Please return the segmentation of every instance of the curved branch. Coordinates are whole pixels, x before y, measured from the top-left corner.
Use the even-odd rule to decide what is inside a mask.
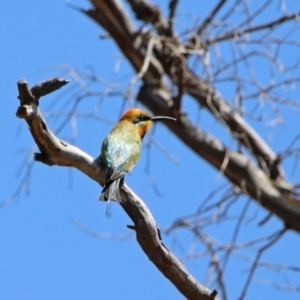
[[[176,38],[166,39],[157,39],[156,56],[152,56],[148,69],[143,76],[144,85],[137,98],[155,114],[174,115],[180,120],[174,124],[166,124],[185,144],[219,170],[224,173],[228,180],[240,188],[242,192],[248,194],[261,205],[276,215],[293,230],[300,232],[300,201],[292,194],[293,190],[291,186],[286,180],[279,161],[276,155],[266,143],[239,115],[233,112],[225,100],[212,88],[188,70],[181,52],[184,47]],[[185,115],[174,108],[174,100],[170,95],[162,76],[163,71],[167,73],[173,83],[179,87],[183,81],[183,89],[205,107],[221,122],[229,128],[234,138],[243,144],[257,159],[260,167],[254,164],[249,158],[238,152],[230,151],[218,140],[202,132],[187,119]],[[104,28],[116,42],[137,73],[141,70],[145,58],[145,47],[131,43],[136,34],[131,38],[124,34],[115,23],[115,18],[110,18],[112,12],[107,10],[114,6],[119,7],[119,2],[115,0],[93,0],[94,9],[84,12]],[[151,22],[162,35],[166,32],[167,26],[158,8],[143,0],[127,0],[138,17],[146,22]],[[123,9],[123,17],[130,24],[130,19]],[[146,38],[145,43],[149,42],[149,37],[141,34],[140,39]],[[110,2],[110,8],[107,7],[106,2]]]
[[[161,37],[157,42],[157,46],[155,50],[155,54],[159,62],[174,84],[181,90],[183,89],[198,102],[200,106],[204,107],[209,110],[216,119],[223,124],[230,130],[231,134],[255,156],[262,168],[265,168],[271,178],[278,181],[281,185],[285,185],[285,188],[289,189],[292,187],[286,182],[285,177],[280,165],[278,164],[276,155],[263,139],[236,113],[234,113],[228,104],[215,90],[202,80],[196,77],[194,73],[189,70],[187,66],[186,60],[180,51],[186,47],[175,37],[171,40],[164,40],[163,38],[166,32],[164,25],[157,26],[153,21],[152,23],[156,28]],[[133,0],[127,0],[136,14],[145,22],[149,19],[149,15],[154,15],[158,16],[149,20],[159,19],[161,25],[166,23],[162,15],[158,9],[144,0],[139,1]],[[147,15],[143,14],[146,6]],[[125,54],[124,47],[120,47]],[[145,77],[144,81],[149,84]],[[109,28],[104,27],[108,32]]]
[[[191,149],[212,165],[218,170],[222,171],[227,178],[245,194],[250,195],[257,203],[276,215],[290,228],[300,233],[300,201],[287,191],[278,186],[259,168],[247,157],[241,153],[227,149],[219,140],[205,133],[192,124],[184,114],[178,117],[177,122],[168,123],[166,126]],[[151,87],[144,85],[138,95],[138,99],[154,113],[168,115],[170,111],[169,103],[173,101],[169,94],[165,90]]]
[[[31,133],[41,152],[35,155],[36,160],[51,166],[54,165],[70,167],[74,167],[102,185],[105,183],[105,171],[100,158],[94,159],[89,155],[78,148],[63,141],[56,137],[48,127],[38,108],[39,98],[43,95],[55,90],[59,86],[66,84],[68,82],[61,79],[54,78],[37,85],[30,90],[24,78],[18,82],[20,105],[17,111],[17,116],[24,119],[27,123]],[[160,237],[159,230],[151,213],[143,201],[125,184],[121,187],[121,194],[122,200],[121,205],[135,225],[130,227],[136,231],[137,240],[144,251],[149,258],[155,265],[174,285],[187,299],[196,299],[211,300],[216,299],[216,291],[211,292],[200,284],[191,276],[180,262],[162,242]]]

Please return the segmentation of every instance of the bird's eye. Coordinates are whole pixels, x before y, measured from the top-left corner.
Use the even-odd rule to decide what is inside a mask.
[[[135,124],[149,120],[150,118],[146,116],[141,114],[141,115],[136,116],[133,120],[134,125]]]

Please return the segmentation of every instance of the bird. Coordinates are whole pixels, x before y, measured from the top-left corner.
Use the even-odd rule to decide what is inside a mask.
[[[106,173],[106,180],[102,191],[98,199],[102,201],[111,201],[121,202],[120,189],[119,191],[120,184],[124,181],[124,177],[137,163],[140,157],[142,140],[153,124],[153,122],[164,120],[171,120],[176,121],[175,118],[164,116],[152,116],[147,112],[137,108],[132,108],[125,112],[119,121],[104,140],[101,147],[101,160],[105,167]]]

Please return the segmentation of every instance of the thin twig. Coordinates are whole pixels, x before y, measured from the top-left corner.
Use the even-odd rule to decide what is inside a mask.
[[[253,263],[251,268],[247,279],[240,296],[238,299],[240,300],[244,300],[248,289],[253,277],[257,267],[259,265],[260,259],[263,254],[266,250],[277,242],[284,234],[287,230],[287,229],[285,226],[283,229],[275,233],[269,238],[269,242],[262,247],[260,249],[257,253],[255,260]]]
[[[209,26],[213,19],[222,7],[226,2],[226,0],[220,0],[218,3],[207,17],[199,27],[196,33],[197,35],[201,37],[202,34],[205,29]]]
[[[253,32],[271,29],[284,23],[287,21],[295,20],[299,19],[300,15],[300,12],[294,14],[285,16],[271,22],[253,27],[240,31],[231,31],[226,33],[222,36],[202,41],[202,42],[206,47],[211,45],[231,39],[237,39],[245,35]]]

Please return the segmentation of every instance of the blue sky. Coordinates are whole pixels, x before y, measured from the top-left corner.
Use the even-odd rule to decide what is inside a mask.
[[[132,222],[117,204],[112,204],[110,217],[105,216],[106,205],[97,201],[100,186],[75,170],[33,163],[33,167],[29,178],[16,198],[0,209],[0,267],[1,297],[6,300],[21,299],[154,299],[184,299],[146,257],[135,240],[133,234],[125,227]],[[16,82],[23,77],[32,85],[53,76],[72,77],[64,71],[70,67],[95,72],[100,78],[111,82],[116,81],[121,92],[125,91],[128,83],[134,74],[120,55],[119,51],[112,42],[100,39],[103,30],[82,14],[71,8],[63,1],[4,1],[0,12],[2,45],[0,51],[2,70],[1,86],[2,90],[2,116],[0,120],[2,146],[0,158],[0,201],[4,201],[12,195],[20,184],[32,159],[32,154],[36,149],[25,122],[16,118],[15,113],[18,106]],[[224,180],[209,166],[189,150],[162,125],[158,125],[153,132],[156,141],[172,154],[180,164],[175,163],[157,147],[145,148],[140,162],[126,180],[129,185],[145,201],[152,212],[160,228],[167,228],[175,218],[193,213],[212,189],[223,184]],[[73,143],[94,157],[98,156],[102,141],[120,114],[123,98],[117,95],[100,99],[96,97],[80,102],[79,111],[82,116],[92,111],[98,116],[100,120],[79,118],[59,132],[59,137]],[[81,93],[74,75],[68,87],[41,100],[41,109],[53,131],[59,128],[66,115],[54,118],[59,113],[68,111],[72,105],[72,99]],[[163,237],[165,243],[183,262],[189,270],[200,282],[204,282],[207,259],[191,260],[186,258],[194,241],[192,236],[180,230],[176,234]],[[291,114],[289,110],[284,110],[285,122],[273,131],[270,139],[270,129],[253,124],[276,151],[282,151],[298,132],[299,113]],[[268,261],[299,265],[299,236],[294,233],[290,233],[268,253]],[[297,295],[276,291],[267,284],[263,285],[259,281],[276,278],[273,273],[259,271],[249,295],[249,299],[266,296],[275,299],[296,299]],[[233,259],[228,269],[233,279],[228,280],[228,289],[233,291],[245,276],[245,268]],[[204,113],[202,123],[206,130],[217,136],[223,136],[223,129]],[[226,225],[210,229],[217,240],[228,235],[231,227]],[[281,227],[281,223],[274,219],[261,229],[262,234]],[[150,173],[162,195],[155,194],[149,175],[145,172],[150,156]],[[243,241],[247,240],[257,233],[252,227],[243,229]],[[196,118],[195,107],[188,99],[184,107]],[[251,203],[251,212],[258,217],[266,214]],[[80,229],[84,228],[91,233],[107,234],[109,238],[96,238]],[[182,1],[180,9],[196,9],[190,2]],[[236,205],[236,214],[239,214],[246,200],[242,199],[240,204]],[[88,2],[83,1],[75,3],[83,7],[88,7]],[[289,278],[299,283],[299,278],[291,274]],[[289,173],[293,166],[286,163],[286,169]],[[300,95],[297,88],[292,93]],[[57,102],[50,108],[51,101]],[[210,288],[217,288],[212,282]],[[230,295],[237,297],[234,291]]]

